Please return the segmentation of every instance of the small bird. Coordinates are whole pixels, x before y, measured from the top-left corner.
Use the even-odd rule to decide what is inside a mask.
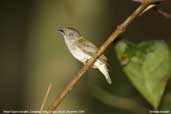
[[[86,63],[92,56],[92,55],[96,53],[98,49],[94,44],[84,38],[83,37],[77,30],[71,27],[68,27],[58,30],[63,36],[65,43],[70,52],[73,56],[75,58],[79,61],[83,63],[83,64],[87,64]],[[95,62],[93,66],[93,68],[95,68],[99,70],[104,76],[108,83],[111,84],[112,82],[108,72],[107,63],[107,58],[103,55],[101,55]]]

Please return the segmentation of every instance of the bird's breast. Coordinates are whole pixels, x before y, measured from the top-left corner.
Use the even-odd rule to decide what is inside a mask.
[[[84,63],[89,59],[92,57],[87,54],[81,49],[73,43],[69,42],[70,41],[65,41],[66,44],[68,49],[69,49],[70,52],[73,56],[75,58],[81,62]]]

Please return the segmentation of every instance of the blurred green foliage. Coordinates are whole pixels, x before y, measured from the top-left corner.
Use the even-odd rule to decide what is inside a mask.
[[[163,41],[144,41],[140,43],[136,44],[131,42],[121,41],[116,44],[116,45],[115,49],[120,62],[123,66],[123,70],[124,70],[126,74],[133,84],[138,90],[147,100],[156,110],[158,106],[165,89],[167,82],[171,74],[171,56],[169,48],[165,42]]]

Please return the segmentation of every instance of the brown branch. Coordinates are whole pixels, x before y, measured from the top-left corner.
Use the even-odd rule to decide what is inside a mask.
[[[120,25],[116,28],[108,38],[102,45],[99,49],[96,54],[93,55],[92,58],[87,61],[87,62],[80,70],[74,78],[75,79],[72,79],[69,83],[63,90],[55,100],[50,106],[48,110],[48,114],[50,114],[54,112],[59,105],[64,99],[68,93],[69,93],[79,80],[84,75],[87,70],[91,67],[98,57],[100,57],[107,48],[118,36],[124,32],[130,23],[134,21],[136,17],[138,17],[139,14],[150,5],[155,3],[158,1],[156,0],[144,0],[144,1],[130,16]]]

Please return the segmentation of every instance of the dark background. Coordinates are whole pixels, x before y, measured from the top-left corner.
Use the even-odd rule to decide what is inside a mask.
[[[71,56],[66,47],[61,36],[57,33],[57,29],[66,26],[71,26],[76,28],[88,39],[93,42],[99,47],[105,39],[106,39],[117,25],[124,21],[125,18],[140,4],[126,0],[51,0],[1,0],[0,3],[0,66],[0,109],[5,110],[21,110],[26,109],[37,110],[39,109],[46,90],[51,81],[53,84],[52,88],[46,108],[53,101],[55,97],[72,78],[72,77],[80,68],[81,64],[78,62]],[[125,113],[129,114],[136,113],[136,107],[128,110],[122,107],[112,106],[107,103],[105,103],[91,95],[91,90],[96,91],[96,88],[102,88],[114,95],[132,98],[137,101],[147,109],[151,109],[151,107],[135,89],[121,71],[113,50],[113,46],[110,46],[108,50],[104,53],[109,58],[109,63],[112,67],[110,72],[113,82],[113,86],[108,86],[99,72],[95,70],[90,70],[86,75],[76,86],[60,106],[60,110],[73,109],[73,110],[80,109],[85,110],[85,114],[102,113],[106,112],[117,113]],[[171,36],[171,19],[167,19],[153,10],[151,10],[131,24],[126,32],[120,37],[133,41],[140,41],[156,39],[165,40],[169,43]],[[162,9],[171,13],[170,1],[159,6]],[[166,101],[171,100],[171,96],[169,83],[165,93],[169,93]]]

